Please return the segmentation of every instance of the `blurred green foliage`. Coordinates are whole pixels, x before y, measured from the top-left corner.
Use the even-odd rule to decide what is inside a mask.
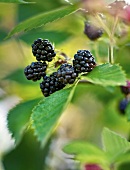
[[[43,151],[43,149],[41,149],[40,144],[36,139],[34,136],[32,131],[27,131],[21,142],[21,144],[7,155],[4,156],[4,161],[3,161],[5,169],[10,170],[10,169],[15,170],[19,169],[20,170],[24,170],[22,169],[29,170],[29,169],[36,170],[43,169],[44,163],[46,157],[45,155],[47,154],[49,145],[46,145],[46,147]]]

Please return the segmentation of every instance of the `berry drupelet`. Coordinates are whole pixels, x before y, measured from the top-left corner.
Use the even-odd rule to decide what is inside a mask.
[[[91,72],[96,65],[96,64],[95,60],[93,56],[90,52],[91,51],[85,50],[79,50],[78,49],[77,54],[74,55],[73,66],[76,73],[89,72]]]
[[[56,52],[55,54],[54,49],[50,41],[49,43],[49,40],[45,39],[44,40],[40,38],[37,39],[37,41],[36,39],[32,45],[32,52],[35,57],[36,57],[37,61],[42,61],[40,60],[45,61],[51,62],[56,55]]]
[[[61,65],[57,72],[57,76],[59,81],[60,82],[64,84],[73,84],[75,81],[78,75],[78,73],[76,73],[72,65],[67,63],[65,63]]]
[[[97,27],[93,25],[88,22],[85,22],[84,31],[84,33],[89,39],[93,41],[96,40],[102,36],[103,32],[103,30],[102,29]]]
[[[64,88],[65,86],[65,85],[58,81],[57,74],[57,72],[52,73],[50,76],[45,76],[42,83],[40,83],[40,87],[42,92],[45,97],[49,96],[53,93]]]
[[[29,64],[24,70],[24,73],[27,79],[29,80],[36,81],[41,79],[42,76],[43,78],[46,74],[45,71],[46,73],[47,66],[46,62],[41,63],[43,62],[32,62],[30,66]]]

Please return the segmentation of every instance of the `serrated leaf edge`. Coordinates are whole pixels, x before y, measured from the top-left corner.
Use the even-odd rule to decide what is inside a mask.
[[[62,110],[62,113],[64,109],[65,111],[65,109],[68,105],[72,98],[76,87],[77,86],[77,82],[75,85],[72,86],[74,86],[71,91],[69,95],[68,99]],[[35,132],[35,127],[33,126],[32,113],[30,119],[31,126],[34,131],[34,136],[36,136],[38,142],[41,142],[41,140],[38,136],[36,130]],[[41,143],[42,147],[44,147],[46,143],[50,136],[50,133],[53,133],[53,131],[49,133],[48,133],[46,137],[47,138],[43,140],[45,141]],[[41,104],[41,102],[42,102],[46,99],[44,98],[37,104],[38,105],[34,107],[32,111],[33,114],[33,111],[37,106]],[[55,125],[59,123],[57,121],[56,123],[53,128],[55,131],[55,128],[54,127],[57,126]],[[63,88],[62,90],[64,90]]]
[[[67,7],[63,7],[58,9],[55,9],[55,10],[43,13],[40,14],[35,16],[28,19],[27,19],[14,27],[5,38],[6,39],[10,38],[11,37],[16,34],[20,33],[21,32],[25,32],[30,30],[33,29],[40,27],[47,24],[51,23],[60,19],[61,18],[63,18],[76,12],[79,10],[80,10],[80,8],[76,9],[74,9],[76,10],[71,12],[71,13],[64,15],[64,17],[60,17],[56,19],[51,22],[47,22],[46,24],[42,24],[39,26],[34,27],[30,29],[31,28],[22,29],[24,30],[13,33],[15,29],[16,28],[24,23],[28,22],[28,20],[32,20],[36,18],[37,17],[39,17],[43,15],[44,13],[44,15],[55,12],[56,11],[57,11],[67,8],[68,6]]]
[[[104,66],[102,65],[106,66],[104,65],[109,65],[109,67],[115,66],[114,65],[119,67],[123,74],[126,79],[128,78],[126,78],[127,76],[125,70],[123,70],[121,65],[118,63],[114,64],[108,63],[104,63],[96,66]],[[86,75],[91,74],[91,72],[87,73],[82,73],[81,76],[81,80],[84,80],[84,75],[88,74]],[[109,85],[101,84],[96,84],[104,87],[108,86]],[[91,83],[93,84],[95,83],[91,82],[90,78],[87,78],[86,80]],[[115,86],[126,85],[126,82],[125,84],[121,84],[119,83]],[[112,86],[114,86],[113,84]]]
[[[109,128],[105,127],[104,126],[102,133],[102,139],[103,149],[106,153],[106,149],[103,138],[105,138],[103,136],[105,132],[106,131],[113,134],[114,135],[118,136],[119,137],[129,143],[130,146],[130,142],[129,142],[123,137],[119,134],[115,132],[110,130]]]
[[[11,136],[11,137],[15,142],[16,145],[18,145],[20,141],[19,139],[16,143],[16,140],[13,134],[10,130],[8,122],[9,122],[9,112],[13,110],[19,105],[25,103],[23,102],[27,102],[28,101],[20,100],[22,101],[18,101],[20,102],[18,103],[12,107],[9,111],[7,115],[7,120],[6,118],[7,122],[7,127],[8,131]],[[30,126],[30,121],[29,119],[28,123],[25,124],[21,131],[21,139],[24,134],[22,133],[27,130],[28,130],[28,129]],[[32,112],[31,110],[31,114],[32,116]],[[38,105],[33,106],[35,107]],[[38,103],[39,103],[39,102],[38,101]],[[31,117],[31,116],[30,115],[30,117]]]

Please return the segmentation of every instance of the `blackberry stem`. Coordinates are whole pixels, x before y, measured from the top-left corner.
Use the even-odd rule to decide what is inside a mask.
[[[114,35],[118,22],[118,17],[117,14],[114,20],[114,24],[112,30],[112,37],[114,37]]]
[[[114,38],[114,34],[117,27],[118,21],[118,15],[114,18],[114,22],[111,32],[109,29],[105,24],[102,19],[99,15],[100,14],[96,14],[95,16],[101,25],[104,30],[105,30],[108,35],[108,36],[110,39],[108,49],[108,62],[112,64],[114,63],[114,59],[113,50],[115,42]]]
[[[118,16],[116,16],[114,20],[114,22],[110,37],[109,36],[110,40],[108,50],[108,55],[109,63],[113,64],[114,62],[114,58],[113,51],[115,42],[114,39],[114,35],[118,22]]]
[[[108,47],[108,62],[112,64],[114,63],[113,52],[113,44],[111,42]]]
[[[108,28],[99,15],[100,14],[96,14],[95,17],[99,22],[104,30],[105,30],[109,37],[111,36],[111,33],[109,29]]]

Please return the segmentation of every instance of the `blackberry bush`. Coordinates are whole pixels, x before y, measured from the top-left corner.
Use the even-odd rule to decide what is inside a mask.
[[[38,61],[46,61],[51,62],[56,55],[56,52],[55,54],[54,49],[50,41],[49,43],[49,40],[45,39],[44,40],[40,38],[37,39],[37,41],[36,39],[32,45],[32,52],[34,56],[35,56]]]
[[[66,85],[60,82],[59,81],[57,77],[57,72],[55,72],[53,73],[49,76],[45,76],[42,83],[40,83],[40,87],[42,92],[45,97],[46,97],[55,92],[64,88],[65,86]]]
[[[29,64],[24,70],[24,73],[27,79],[29,80],[36,81],[41,79],[41,77],[43,77],[47,74],[45,72],[47,68],[47,66],[46,62],[32,62],[30,66]]]
[[[96,65],[96,64],[95,60],[93,56],[90,52],[91,51],[85,50],[79,50],[78,49],[77,54],[74,55],[73,66],[76,73],[89,72],[91,72]]]
[[[85,22],[84,34],[91,40],[93,41],[98,39],[98,38],[102,36],[103,32],[103,30],[102,29],[95,26],[88,22]]]
[[[73,66],[71,64],[65,63],[61,65],[57,72],[58,81],[64,84],[73,84],[74,83],[76,78],[78,75],[75,71]]]

